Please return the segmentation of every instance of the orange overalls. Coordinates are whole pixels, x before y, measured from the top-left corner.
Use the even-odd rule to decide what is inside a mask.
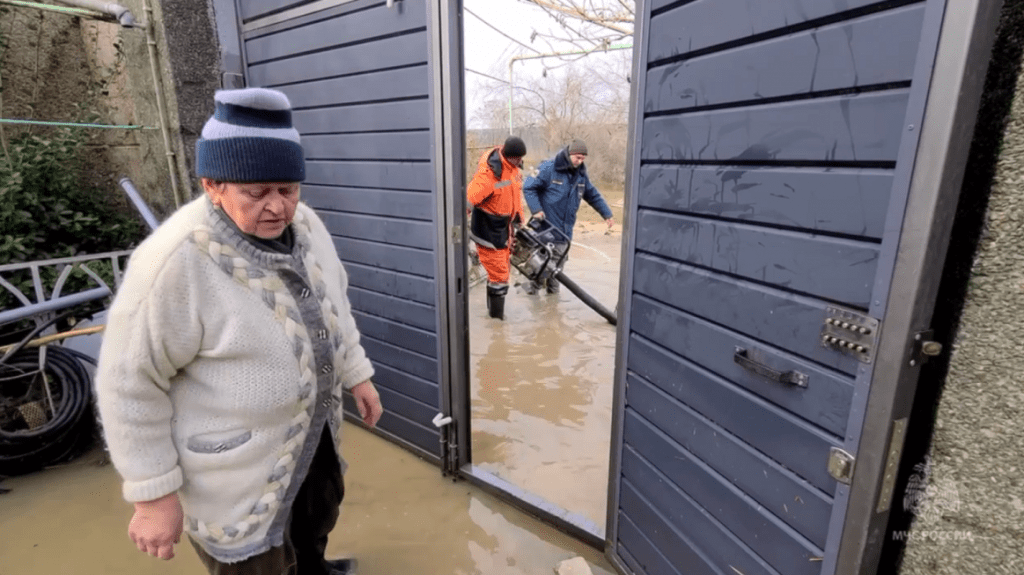
[[[510,275],[510,254],[515,222],[525,222],[521,189],[523,181],[519,168],[511,164],[501,155],[500,147],[495,147],[481,155],[477,171],[467,189],[468,201],[473,207],[469,232],[470,238],[478,244],[479,258],[488,275],[488,287],[494,289],[507,288]]]

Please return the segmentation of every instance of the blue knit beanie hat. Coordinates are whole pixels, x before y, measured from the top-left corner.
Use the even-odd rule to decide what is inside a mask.
[[[245,89],[217,91],[215,95],[215,113],[206,123],[196,144],[196,173],[201,178],[237,183],[258,182],[302,182],[305,178],[305,162],[299,134],[292,124],[290,101],[279,91],[262,88],[245,88]]]

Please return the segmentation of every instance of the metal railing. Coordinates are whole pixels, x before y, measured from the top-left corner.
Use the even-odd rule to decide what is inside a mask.
[[[123,279],[123,261],[131,254],[132,250],[119,251],[13,264],[0,265],[0,285],[23,305],[0,311],[0,326],[17,321],[34,317],[37,324],[46,320],[43,316],[78,305],[107,297],[113,294]],[[80,269],[95,283],[96,287],[68,295],[62,295],[63,288],[74,269]],[[28,270],[32,280],[32,294],[25,294],[5,277],[13,272],[22,272]],[[110,285],[88,265],[109,260],[113,272],[114,286]],[[41,270],[55,267],[58,274],[52,290],[47,290]]]

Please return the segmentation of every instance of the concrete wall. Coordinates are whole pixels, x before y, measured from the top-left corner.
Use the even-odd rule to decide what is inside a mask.
[[[142,29],[126,29],[115,24],[5,4],[6,12],[0,15],[0,31],[8,42],[0,62],[4,85],[3,101],[0,111],[5,118],[79,122],[92,113],[95,123],[158,127],[159,119],[145,33]],[[159,217],[174,209],[163,137],[158,129],[130,130],[102,130],[84,129],[89,138],[86,148],[89,159],[82,182],[109,194],[112,201],[127,205],[118,183],[121,177],[130,177]],[[5,129],[8,139],[26,131],[44,136],[50,128],[38,127],[26,128],[7,125]],[[141,0],[124,0],[139,22],[145,19]],[[168,91],[170,131],[176,135],[174,94]],[[177,158],[181,154],[180,140],[172,135],[172,148]],[[158,25],[158,52],[166,52]]]
[[[904,575],[1018,573],[1024,571],[1024,378],[1018,319],[1024,309],[1024,162],[1024,79],[1020,62],[1024,44],[1024,0],[1007,0],[968,167],[946,280],[954,280],[958,274],[957,253],[971,244],[974,227],[980,240],[964,266],[971,276],[963,290],[961,314],[939,309],[940,321],[955,327],[951,353],[944,383],[934,369],[922,378],[920,392],[925,399],[910,420],[935,417],[930,446],[925,450],[907,446],[905,476],[893,506],[895,512],[915,516],[903,554],[900,572]],[[950,283],[940,295],[940,307],[947,304],[956,287]],[[892,572],[893,553],[878,572]],[[895,525],[894,537],[903,537],[905,525]],[[977,226],[971,223],[977,213]],[[930,391],[941,387],[941,394]]]

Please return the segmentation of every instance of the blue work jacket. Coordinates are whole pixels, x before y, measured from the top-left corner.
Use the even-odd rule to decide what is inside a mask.
[[[565,148],[552,159],[541,163],[536,177],[527,177],[523,187],[524,196],[532,214],[543,211],[548,222],[567,235],[571,240],[578,210],[583,199],[589,204],[605,219],[612,218],[612,213],[604,199],[588,178],[585,163],[574,170]]]

